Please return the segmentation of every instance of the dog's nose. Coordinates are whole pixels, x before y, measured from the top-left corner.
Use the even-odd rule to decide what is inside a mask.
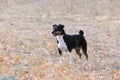
[[[50,32],[53,34],[54,34],[54,32]]]

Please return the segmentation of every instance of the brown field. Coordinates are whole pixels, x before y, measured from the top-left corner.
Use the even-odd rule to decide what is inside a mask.
[[[0,80],[120,80],[120,0],[0,0]],[[57,50],[57,45],[56,40],[51,33],[52,29],[52,25],[55,23],[60,24],[64,24],[66,33],[71,34],[78,34],[78,31],[83,29],[86,35],[86,39],[88,43],[88,51],[89,59],[87,62],[84,55],[80,60],[73,49],[73,64],[71,65],[68,64],[68,56],[65,52],[63,55],[63,62],[61,65],[59,62],[59,56]]]

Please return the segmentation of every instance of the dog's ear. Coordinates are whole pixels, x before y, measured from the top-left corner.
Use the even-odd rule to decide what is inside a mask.
[[[53,27],[53,29],[56,29],[57,28],[57,24],[54,24]]]
[[[64,25],[60,24],[59,23],[59,27],[64,28]]]

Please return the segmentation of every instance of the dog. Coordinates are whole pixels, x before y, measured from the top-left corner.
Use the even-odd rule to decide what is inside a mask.
[[[60,63],[62,63],[62,57],[61,59],[62,53],[62,51],[66,51],[69,55],[69,64],[72,64],[72,52],[71,54],[72,49],[75,49],[76,52],[79,57],[80,59],[82,55],[80,52],[80,49],[82,49],[82,51],[86,57],[87,61],[88,59],[87,48],[87,44],[86,39],[85,39],[83,30],[81,30],[80,29],[79,34],[71,35],[66,34],[64,30],[64,25],[60,24],[59,25],[55,24],[54,23],[53,28],[52,34],[57,38],[58,50],[60,57]]]

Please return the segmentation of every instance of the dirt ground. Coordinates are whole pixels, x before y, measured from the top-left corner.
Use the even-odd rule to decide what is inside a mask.
[[[0,0],[0,80],[120,80],[120,23],[120,0],[54,0],[56,1],[50,0]],[[80,60],[73,49],[72,53],[73,59],[73,64],[71,65],[68,64],[68,56],[64,51],[63,58],[63,62],[61,65],[59,62],[59,56],[57,51],[57,47],[56,38],[51,34],[52,30],[52,25],[56,23],[59,24],[64,24],[66,33],[71,34],[78,34],[79,30],[84,30],[86,39],[88,44],[88,51],[89,59],[90,60],[86,61],[84,54]]]

